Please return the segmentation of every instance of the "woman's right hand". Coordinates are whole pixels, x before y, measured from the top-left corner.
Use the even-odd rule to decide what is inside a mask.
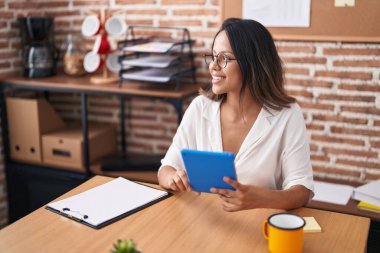
[[[171,190],[176,191],[188,191],[188,192],[192,191],[192,190],[189,183],[186,172],[185,170],[176,170],[174,171],[168,175],[168,180],[167,184]]]

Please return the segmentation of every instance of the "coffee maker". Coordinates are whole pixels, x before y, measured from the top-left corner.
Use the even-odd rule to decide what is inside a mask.
[[[22,63],[23,70],[22,71],[23,76],[31,78],[48,77],[56,74],[56,70],[58,58],[58,51],[54,44],[54,19],[51,17],[26,17],[18,19],[21,33],[22,52],[23,56]]]

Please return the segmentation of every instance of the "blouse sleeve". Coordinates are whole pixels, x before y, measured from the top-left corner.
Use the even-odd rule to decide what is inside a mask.
[[[194,99],[186,110],[182,120],[173,139],[173,141],[168,150],[165,156],[161,161],[161,165],[158,171],[160,171],[162,167],[166,166],[170,166],[177,170],[184,169],[184,166],[181,155],[181,149],[189,149],[194,148],[195,138],[196,134],[195,131],[195,127],[196,115],[200,113],[197,107],[198,102],[199,98]]]
[[[282,172],[283,182],[282,189],[288,189],[295,185],[302,185],[313,192],[314,191],[313,182],[313,173],[310,158],[310,154],[308,137],[304,120],[300,107],[296,104],[295,104],[289,119],[285,128],[284,147],[282,154]]]

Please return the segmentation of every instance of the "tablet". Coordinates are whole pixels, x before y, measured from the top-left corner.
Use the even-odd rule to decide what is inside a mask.
[[[235,156],[233,153],[223,152],[214,152],[183,149],[181,152],[183,160],[186,170],[190,185],[193,191],[200,192],[204,192],[211,193],[210,191],[211,187],[235,190],[232,186],[223,181],[223,177],[227,176],[235,180],[237,179],[235,170],[234,161]]]

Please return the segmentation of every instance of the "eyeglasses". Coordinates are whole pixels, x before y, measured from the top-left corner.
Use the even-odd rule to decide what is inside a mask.
[[[216,55],[212,54],[206,54],[204,55],[204,59],[206,64],[209,65],[216,60],[217,63],[219,67],[223,69],[227,67],[228,62],[234,60],[239,60],[235,58],[231,58],[227,56],[224,52],[220,52],[220,53]]]

